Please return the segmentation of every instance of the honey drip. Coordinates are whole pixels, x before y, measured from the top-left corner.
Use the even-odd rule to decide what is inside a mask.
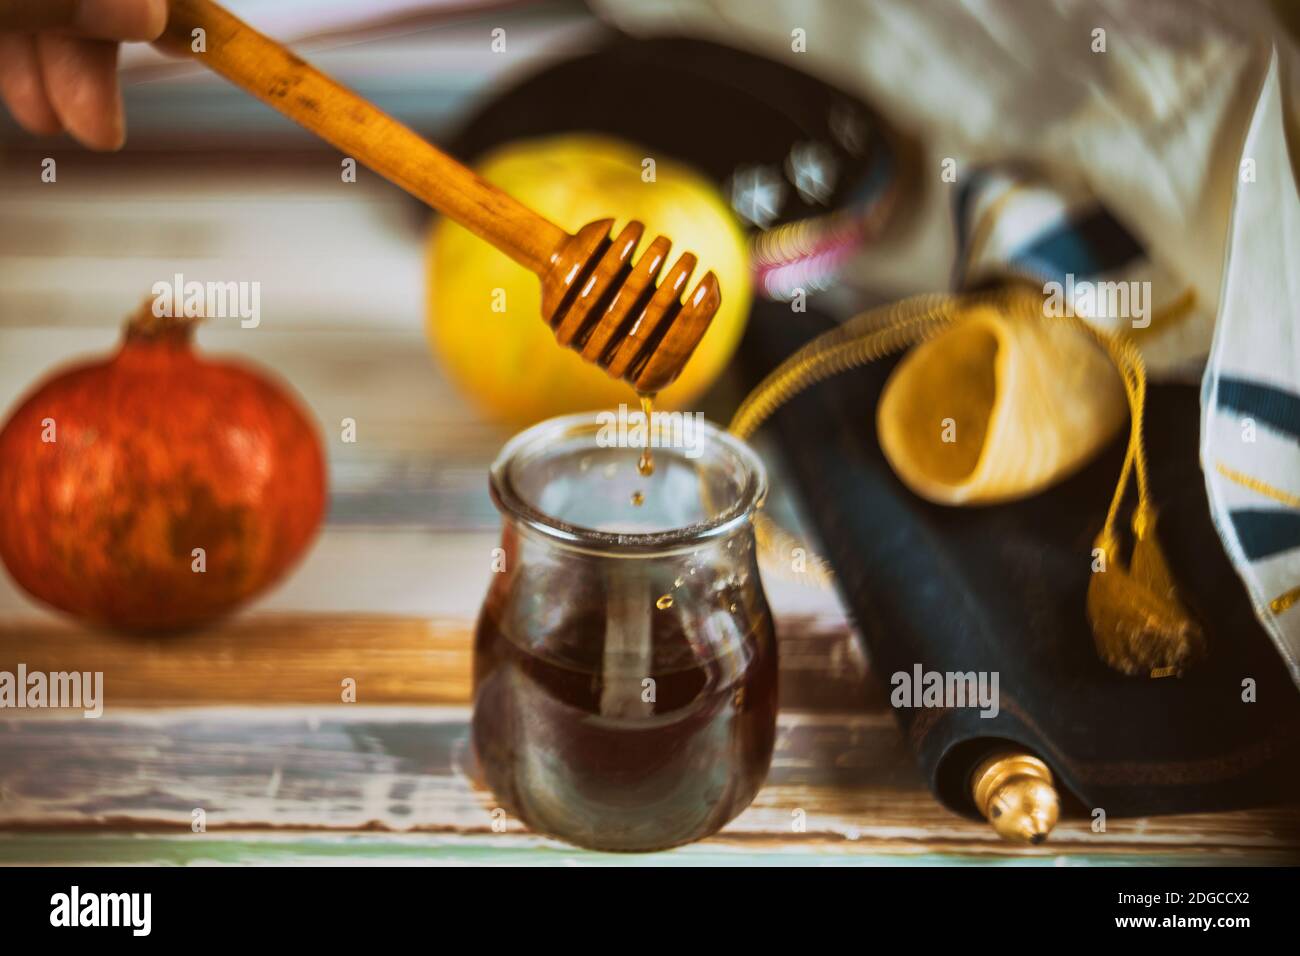
[[[639,473],[646,478],[654,474],[654,463],[650,446],[651,427],[653,420],[653,402],[655,394],[639,394],[641,409],[645,419],[647,428],[646,437],[646,445],[642,451],[637,465]]]

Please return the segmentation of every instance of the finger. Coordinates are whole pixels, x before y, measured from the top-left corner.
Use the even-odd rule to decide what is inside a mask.
[[[17,122],[29,132],[49,136],[59,132],[62,126],[45,92],[34,36],[14,33],[0,35],[0,95]]]
[[[80,0],[77,4],[72,29],[79,34],[86,37],[124,41],[152,41],[160,35],[165,27],[168,13],[166,0]]]
[[[64,31],[92,38],[128,41],[144,41],[156,39],[165,26],[167,15],[167,0],[0,0],[0,30],[31,32],[50,30]]]
[[[116,73],[117,45],[112,42],[41,33],[36,40],[45,91],[54,110],[66,130],[85,145],[94,149],[113,150],[121,147],[125,134],[121,98]]]

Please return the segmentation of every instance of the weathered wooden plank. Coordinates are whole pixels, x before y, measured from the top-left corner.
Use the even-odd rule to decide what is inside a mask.
[[[0,622],[0,670],[14,671],[20,661],[31,671],[103,671],[105,706],[110,713],[118,707],[248,703],[258,705],[341,703],[342,681],[355,680],[358,704],[464,704],[471,696],[472,626],[459,619],[363,615],[249,614],[196,633],[163,637],[117,635],[46,620]],[[869,694],[868,671],[859,646],[848,631],[814,616],[796,615],[778,619],[783,707],[812,710],[883,708],[883,696]],[[486,572],[478,586],[486,588]]]
[[[467,707],[389,708],[339,707],[138,711],[94,721],[50,716],[0,722],[0,829],[13,832],[190,832],[194,809],[203,809],[208,834],[253,830],[309,830],[440,834],[445,837],[494,838],[525,832],[519,822],[507,819],[505,834],[493,833],[494,798],[471,783]],[[999,840],[986,825],[950,814],[928,795],[888,714],[784,714],[780,720],[777,750],[767,785],[751,807],[711,842],[762,850],[817,847],[817,852],[899,856],[951,853],[1006,858],[1106,857],[1184,855],[1227,862],[1300,862],[1300,808],[1294,806],[1244,812],[1111,821],[1106,834],[1093,833],[1087,819],[1066,819],[1045,848],[1016,848]]]
[[[334,707],[129,711],[95,720],[49,714],[0,720],[0,825],[16,828],[37,826],[190,827],[193,809],[204,809],[210,828],[251,826],[410,829],[473,831],[490,829],[495,804],[489,792],[474,787],[467,707],[388,708],[340,704]],[[903,788],[917,795],[924,792],[901,739],[886,715],[786,715],[781,718],[769,787],[742,829],[792,833],[796,811],[809,831],[844,832],[857,827],[880,792]]]
[[[471,638],[463,622],[380,616],[250,615],[209,630],[167,637],[137,637],[90,631],[70,625],[0,623],[0,667],[12,671],[20,660],[32,671],[103,671],[105,710],[110,716],[118,707],[241,703],[260,705],[341,703],[342,680],[354,679],[359,703],[463,703],[469,699]]]

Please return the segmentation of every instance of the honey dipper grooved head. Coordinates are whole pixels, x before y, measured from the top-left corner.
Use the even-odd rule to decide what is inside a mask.
[[[694,255],[685,252],[658,282],[672,243],[660,235],[632,262],[645,229],[641,223],[632,220],[611,238],[613,219],[603,219],[588,224],[559,247],[542,279],[544,316],[561,345],[577,350],[585,359],[601,366],[613,377],[626,380],[640,393],[656,393],[676,378],[705,333],[721,302],[719,282],[710,270],[683,302],[682,297],[697,262]]]

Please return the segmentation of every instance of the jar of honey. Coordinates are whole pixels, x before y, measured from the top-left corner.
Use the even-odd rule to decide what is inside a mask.
[[[764,497],[767,481],[761,461],[745,443],[699,419],[668,416],[670,426],[627,436],[602,413],[555,418],[524,431],[508,443],[491,469],[491,494],[503,517],[503,535],[477,628],[474,658],[473,746],[480,774],[505,809],[541,833],[592,849],[626,851],[658,850],[706,837],[747,807],[766,776],[773,748],[777,703],[777,659],[773,626],[757,569],[752,516]],[[641,454],[652,441],[652,469]]]

